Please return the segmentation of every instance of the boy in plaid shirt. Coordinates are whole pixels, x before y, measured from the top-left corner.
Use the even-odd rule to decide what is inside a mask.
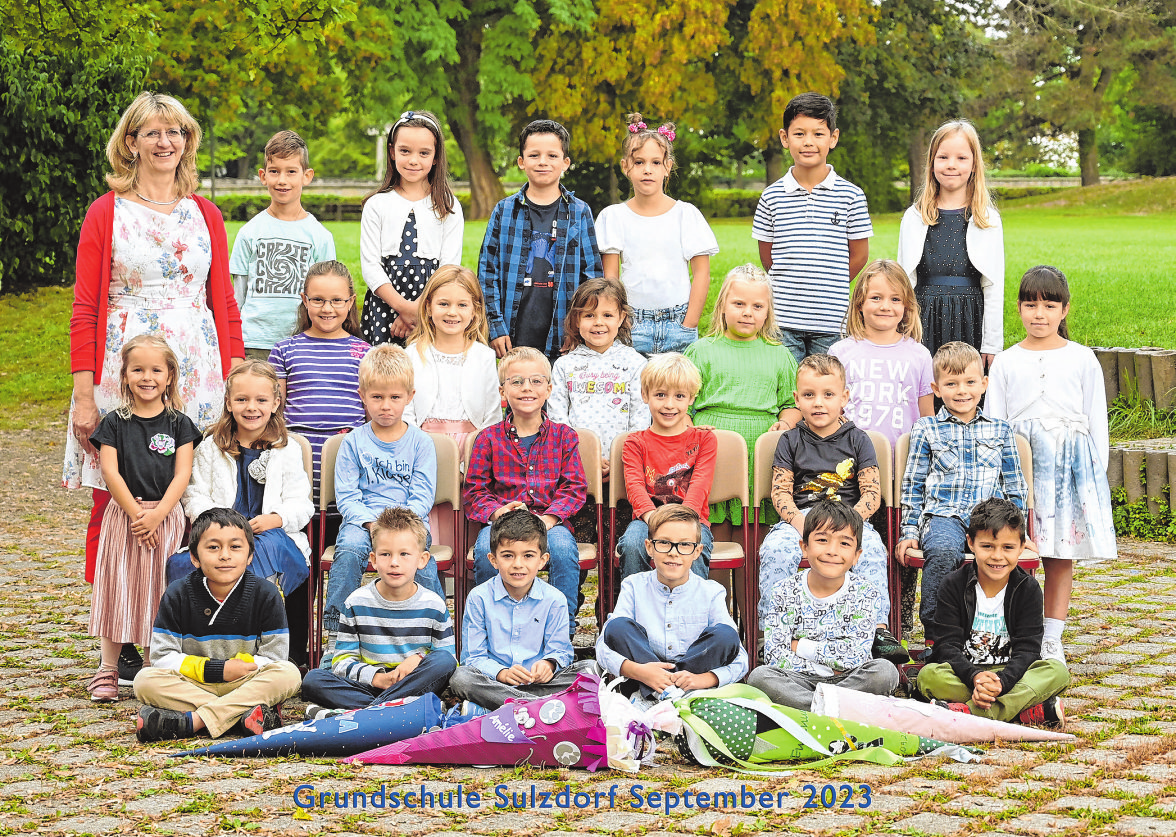
[[[552,390],[550,362],[539,350],[522,346],[508,352],[498,367],[501,390],[508,403],[507,419],[484,429],[475,439],[466,476],[463,501],[467,518],[488,524],[512,509],[526,508],[541,517],[548,531],[549,581],[568,601],[570,631],[574,633],[579,605],[579,550],[568,522],[587,500],[586,478],[578,449],[578,434],[572,427],[547,420],[543,409]],[[474,547],[475,583],[481,585],[497,574],[487,558],[490,550],[490,526],[486,524],[480,532]]]
[[[583,278],[603,275],[591,209],[559,183],[570,164],[568,132],[564,126],[551,120],[535,120],[521,131],[517,164],[529,181],[519,192],[497,203],[488,221],[477,269],[482,286],[489,329],[490,344],[500,359],[515,346],[535,347],[551,360],[557,359],[563,339],[562,328],[572,295]]]
[[[899,563],[907,564],[906,551],[922,547],[924,560],[921,591],[920,618],[926,631],[934,620],[938,589],[944,578],[963,564],[968,525],[972,509],[983,501],[996,496],[1012,501],[1024,515],[1026,508],[1027,485],[1021,468],[1014,432],[1008,422],[987,417],[978,405],[987,387],[980,354],[974,347],[959,341],[944,344],[933,357],[934,382],[931,389],[944,403],[937,416],[919,418],[910,435],[910,448],[902,486],[901,539],[894,552]]]

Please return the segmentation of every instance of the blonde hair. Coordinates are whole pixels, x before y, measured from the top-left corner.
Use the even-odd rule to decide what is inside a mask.
[[[408,508],[400,507],[386,507],[377,517],[373,523],[370,532],[373,553],[375,551],[377,539],[383,535],[406,531],[413,535],[421,552],[426,552],[428,532],[425,525],[421,518]]]
[[[107,144],[106,153],[113,170],[106,178],[108,185],[118,193],[134,191],[138,180],[138,156],[132,153],[127,144],[127,138],[136,136],[145,123],[155,117],[176,125],[185,134],[184,146],[175,175],[175,196],[181,198],[195,193],[199,185],[196,157],[202,135],[200,127],[184,106],[176,99],[170,96],[143,91],[131,104],[122,115]]]
[[[807,371],[817,376],[833,375],[839,378],[843,387],[846,383],[846,375],[844,367],[840,360],[834,356],[827,354],[816,354],[807,356],[803,359],[798,366],[796,377],[798,381],[801,371]]]
[[[414,374],[410,359],[404,349],[393,344],[384,344],[374,348],[366,354],[359,366],[358,372],[359,388],[364,391],[380,384],[400,384],[410,391],[414,390]]]
[[[601,299],[611,299],[617,306],[620,316],[618,331],[615,339],[625,345],[631,345],[632,310],[627,301],[627,294],[624,286],[618,278],[591,278],[584,281],[576,288],[563,323],[565,336],[561,348],[565,353],[585,344],[579,330],[580,320],[583,314],[594,311],[599,307]]]
[[[771,345],[779,345],[782,340],[780,330],[776,322],[769,278],[764,270],[758,266],[749,263],[734,267],[727,273],[713,309],[710,327],[707,333],[708,337],[719,337],[726,333],[727,325],[725,307],[732,286],[736,281],[754,285],[762,285],[768,289],[769,301],[767,316],[758,336]]]
[[[505,384],[510,367],[521,362],[537,362],[544,368],[546,375],[550,378],[553,371],[549,360],[542,352],[530,347],[520,346],[512,349],[500,360],[498,368],[498,374],[500,385]]]
[[[426,349],[436,341],[436,327],[432,320],[430,309],[433,296],[449,284],[455,284],[468,293],[473,303],[474,315],[463,334],[468,343],[479,342],[488,343],[488,325],[480,282],[471,270],[458,265],[446,265],[439,268],[428,281],[420,296],[417,321],[406,345],[414,346],[423,361]]]
[[[877,259],[868,264],[859,276],[851,293],[843,329],[844,335],[859,341],[866,338],[863,309],[869,290],[869,281],[875,277],[884,278],[901,297],[904,313],[897,327],[897,333],[918,342],[923,338],[919,304],[907,273],[895,260]]]
[[[669,523],[678,522],[685,522],[694,524],[697,528],[696,537],[701,537],[701,519],[695,510],[681,503],[671,502],[662,505],[655,509],[648,521],[648,538],[651,540],[656,537],[657,533],[661,527]]]
[[[683,354],[676,352],[669,352],[653,356],[642,369],[640,379],[642,394],[646,396],[657,389],[680,390],[689,393],[692,398],[696,396],[702,385],[701,375],[695,364]]]
[[[936,352],[933,358],[933,370],[936,381],[941,375],[954,374],[962,374],[973,364],[979,364],[983,373],[982,358],[977,349],[971,345],[960,341],[952,341],[941,346]]]
[[[979,137],[971,122],[962,119],[947,122],[940,126],[931,137],[926,160],[924,180],[915,201],[923,223],[929,226],[937,224],[939,220],[938,202],[940,194],[940,185],[934,175],[934,160],[942,143],[948,138],[958,133],[965,137],[973,157],[973,167],[967,186],[967,214],[979,229],[990,228],[989,210],[992,205],[992,199],[986,184],[985,169]]]
[[[310,329],[311,322],[305,299],[310,281],[315,278],[333,276],[347,280],[348,292],[351,303],[343,322],[344,331],[353,336],[360,336],[361,331],[354,281],[346,265],[339,260],[328,260],[314,263],[309,269],[304,281],[296,316],[296,323],[293,334],[300,334]]]
[[[279,380],[273,367],[266,361],[247,359],[232,369],[225,381],[224,409],[221,416],[207,433],[219,449],[233,458],[240,457],[241,447],[236,437],[238,428],[231,410],[231,401],[233,385],[239,378],[250,375],[270,382],[274,399],[273,411],[256,444],[257,449],[284,448],[289,442],[284,419]]]
[[[184,403],[179,391],[179,364],[176,355],[164,339],[154,334],[140,334],[127,341],[123,346],[120,353],[121,362],[119,391],[122,402],[116,411],[122,418],[131,418],[135,402],[133,393],[127,381],[126,371],[130,355],[136,348],[147,348],[157,350],[163,355],[169,373],[170,379],[164,390],[162,398],[165,409],[173,415],[183,411]]]

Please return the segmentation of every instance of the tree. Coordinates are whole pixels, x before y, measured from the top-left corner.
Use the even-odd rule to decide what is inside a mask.
[[[1141,86],[1152,97],[1176,104],[1176,85],[1166,69],[1176,58],[1176,29],[1163,25],[1172,12],[1165,0],[1012,0],[1005,9],[1007,35],[999,45],[1013,71],[1013,88],[1019,92],[1023,121],[1033,127],[1052,132],[1074,132],[1077,136],[1083,186],[1099,183],[1098,128],[1108,109],[1108,93],[1115,78],[1126,71],[1139,72]]]

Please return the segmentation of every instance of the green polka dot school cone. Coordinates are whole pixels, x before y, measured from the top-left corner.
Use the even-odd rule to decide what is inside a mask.
[[[685,756],[704,766],[737,767],[752,771],[775,770],[778,762],[803,762],[806,768],[838,761],[866,761],[887,766],[903,762],[905,758],[931,754],[947,755],[960,761],[976,760],[975,754],[966,748],[935,739],[793,709],[772,703],[764,693],[750,686],[736,684],[717,689],[694,692],[674,703],[683,723],[683,730],[677,740],[680,749]]]

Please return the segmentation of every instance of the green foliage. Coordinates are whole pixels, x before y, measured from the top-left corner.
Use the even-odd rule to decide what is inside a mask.
[[[322,221],[356,221],[360,220],[363,196],[339,196],[315,193],[303,193],[301,201],[302,207]],[[247,221],[266,209],[271,201],[267,194],[246,195],[240,194],[217,196],[215,202],[226,221]],[[457,192],[455,196],[464,209],[468,209],[470,195]]]
[[[1162,502],[1158,515],[1152,515],[1148,509],[1146,497],[1128,504],[1125,490],[1122,486],[1112,489],[1112,511],[1115,530],[1117,535],[1127,536],[1140,540],[1176,543],[1176,520],[1170,510],[1169,501],[1171,486],[1165,486],[1163,498],[1154,498]]]
[[[1142,399],[1135,381],[1131,380],[1108,407],[1109,433],[1112,439],[1119,440],[1150,439],[1176,436],[1176,411],[1164,412],[1157,410],[1154,401]]]
[[[109,46],[99,58],[81,47],[36,53],[16,48],[6,39],[0,42],[0,241],[0,290],[6,293],[25,291],[39,286],[67,284],[72,281],[74,254],[83,217],[89,204],[105,190],[105,146],[114,124],[141,87],[146,62],[134,52]]]
[[[997,201],[1011,200],[1055,193],[1059,191],[1063,187],[1036,187],[990,186],[990,192]]]

